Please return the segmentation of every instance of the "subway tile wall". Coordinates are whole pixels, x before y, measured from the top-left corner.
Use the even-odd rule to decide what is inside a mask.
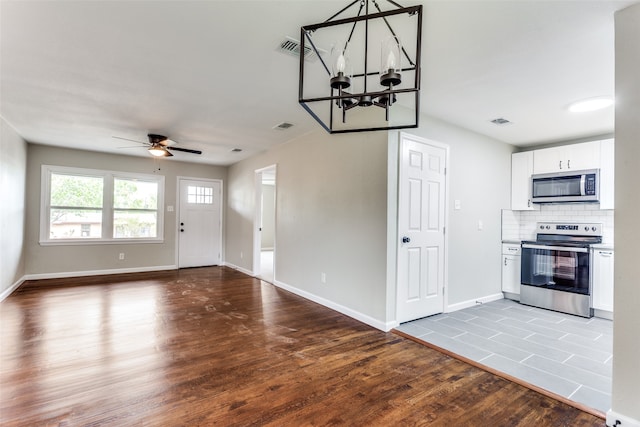
[[[520,211],[502,210],[502,240],[535,240],[536,234],[536,223],[541,222],[566,222],[589,223],[601,223],[603,226],[603,244],[614,246],[614,210],[600,210],[599,205],[585,204],[550,204],[541,206],[540,210],[532,211]]]

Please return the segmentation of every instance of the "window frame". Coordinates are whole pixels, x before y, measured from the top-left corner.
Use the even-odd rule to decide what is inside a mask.
[[[146,243],[164,243],[164,184],[165,176],[125,172],[49,165],[41,165],[40,235],[39,240],[40,245],[80,245]],[[59,174],[94,177],[101,177],[103,181],[102,234],[101,238],[82,238],[50,239],[51,181],[52,174]],[[114,212],[119,209],[114,208],[114,179],[137,180],[157,183],[158,187],[157,204],[157,224],[156,237],[120,238],[114,238]]]

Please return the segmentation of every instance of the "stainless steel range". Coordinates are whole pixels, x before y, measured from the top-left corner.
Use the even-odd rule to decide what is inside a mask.
[[[588,223],[537,223],[537,236],[535,241],[522,241],[520,303],[586,317],[593,317],[593,311],[591,302],[592,288],[592,252],[589,246],[602,242],[602,224]]]

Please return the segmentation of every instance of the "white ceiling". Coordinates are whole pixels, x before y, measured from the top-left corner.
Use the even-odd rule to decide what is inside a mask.
[[[145,141],[147,132],[165,134],[183,147],[203,150],[203,156],[174,152],[174,159],[227,165],[320,127],[298,104],[298,59],[275,50],[286,35],[299,39],[300,26],[324,21],[349,2],[315,1],[0,1],[1,34],[0,113],[28,142],[147,156],[143,148],[117,148],[131,145],[112,136]],[[566,111],[569,103],[581,99],[614,94],[614,12],[637,1],[424,1],[421,112],[510,144],[522,146],[568,140],[614,132],[614,108],[580,115]],[[498,127],[489,121],[502,116],[514,123]],[[272,129],[285,120],[296,125],[285,131]],[[235,147],[244,149],[240,154],[230,152]],[[406,7],[417,1],[400,1]],[[386,0],[377,0],[387,10]]]

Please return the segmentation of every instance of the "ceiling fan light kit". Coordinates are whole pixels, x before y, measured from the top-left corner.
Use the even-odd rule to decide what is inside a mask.
[[[412,128],[418,127],[419,112],[422,6],[403,7],[391,0],[386,0],[393,8],[383,12],[376,0],[355,0],[324,22],[301,27],[301,50],[311,48],[320,60],[307,65],[304,56],[300,56],[299,87],[299,103],[328,133],[342,133]],[[409,118],[398,119],[394,122],[390,122],[390,109],[397,102],[410,111]],[[358,115],[351,125],[347,120],[347,112],[358,107],[362,109],[374,106],[378,110]],[[323,57],[319,46],[332,40],[332,46],[329,58]],[[347,18],[339,18],[346,10],[356,10],[357,15]],[[404,47],[400,36],[413,42]],[[400,35],[394,28],[402,30]]]
[[[176,144],[176,142],[169,139],[166,136],[157,134],[147,134],[148,142],[144,142],[122,137],[114,136],[112,137],[114,138],[138,143],[148,147],[147,149],[150,154],[155,157],[171,157],[174,155],[168,150],[177,151],[200,155],[203,151],[177,147],[170,144]],[[128,147],[120,147],[123,148],[130,148]]]
[[[156,157],[168,157],[173,156],[165,147],[159,144],[155,144],[150,147],[149,148],[148,150],[150,154]]]

